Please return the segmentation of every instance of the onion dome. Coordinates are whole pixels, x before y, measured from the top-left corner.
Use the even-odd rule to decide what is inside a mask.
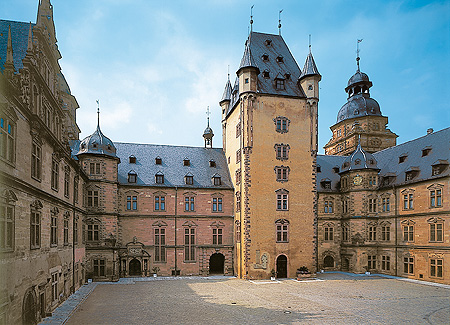
[[[207,126],[205,130],[204,129],[203,137],[205,141],[205,148],[212,148],[212,139],[214,135],[213,131],[210,126],[209,123],[209,119],[210,111],[209,113],[209,108],[208,106],[207,115],[208,115],[207,120]]]
[[[344,160],[340,173],[352,170],[361,170],[365,169],[380,170],[377,166],[377,162],[373,155],[364,151],[359,142],[356,150]]]
[[[82,140],[79,147],[79,151],[77,155],[86,154],[95,154],[111,156],[116,158],[116,149],[112,141],[102,133],[100,127],[98,118],[98,123],[96,131],[92,134]]]

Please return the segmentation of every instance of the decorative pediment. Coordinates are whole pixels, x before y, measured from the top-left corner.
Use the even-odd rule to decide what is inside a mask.
[[[444,223],[444,219],[443,219],[439,217],[434,217],[427,219],[427,222],[430,223]]]
[[[31,205],[32,208],[37,209],[42,209],[43,207],[43,205],[41,201],[39,200],[34,200],[32,204]]]
[[[163,221],[159,220],[155,222],[151,225],[154,227],[167,227],[167,223]]]
[[[65,211],[63,215],[65,219],[66,217],[67,219],[70,218],[70,212],[69,211]]]
[[[427,187],[428,190],[438,190],[443,188],[445,186],[442,184],[434,183],[436,184],[433,184]]]
[[[59,214],[59,208],[57,207],[55,207],[50,210],[50,211],[52,215],[56,215]]]
[[[285,219],[279,219],[275,221],[275,224],[289,224],[289,220]]]
[[[184,227],[197,227],[198,225],[192,221],[189,220],[185,222],[181,225]]]
[[[287,194],[290,192],[287,190],[282,188],[275,191],[277,194]]]
[[[154,192],[153,195],[156,196],[164,196],[168,193],[166,193],[162,191],[156,191],[158,192]]]
[[[405,189],[402,191],[401,192],[402,194],[406,194],[413,193],[416,191],[414,189],[408,188],[410,189]]]
[[[2,197],[8,202],[16,202],[18,199],[16,195],[13,190],[8,189],[4,189],[2,193]]]
[[[404,225],[413,225],[417,222],[412,221],[414,220],[408,219],[410,220],[405,220],[401,221],[401,224]]]
[[[101,223],[101,220],[99,218],[95,217],[86,217],[84,220],[86,224],[90,224]]]
[[[214,222],[209,226],[212,227],[223,227],[226,225],[222,222],[220,221],[216,221]]]

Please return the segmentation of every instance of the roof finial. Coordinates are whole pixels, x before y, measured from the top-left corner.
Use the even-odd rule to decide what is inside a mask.
[[[281,22],[281,14],[283,10],[283,9],[279,11],[279,25],[278,23],[279,34],[281,37],[281,25],[282,27]]]
[[[211,113],[208,105],[207,107],[207,113],[206,111],[207,119],[207,127],[209,127],[209,118],[210,120],[209,116],[211,115]]]
[[[356,59],[357,63],[357,70],[359,73],[360,69],[359,63],[360,59],[359,54],[360,50],[359,47],[359,43],[363,41],[363,39],[357,39],[357,52],[356,50],[357,55]]]
[[[311,53],[311,34],[309,34],[309,53]]]
[[[98,106],[97,112],[98,116],[98,126],[99,128],[100,113],[99,105],[99,101],[97,98],[96,102]]]
[[[252,5],[251,8],[251,12],[250,27],[250,32],[252,32],[253,18],[252,12],[254,5]]]
[[[230,65],[228,65],[228,82],[230,79]]]

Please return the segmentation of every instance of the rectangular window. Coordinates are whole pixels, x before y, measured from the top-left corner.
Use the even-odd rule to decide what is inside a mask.
[[[15,125],[2,117],[0,120],[0,156],[5,159],[14,164],[15,152]]]
[[[32,153],[31,172],[31,176],[37,180],[41,180],[42,162],[42,151],[41,146],[33,142],[32,147]]]
[[[213,212],[222,212],[222,198],[213,198]]]
[[[154,261],[157,262],[164,262],[166,261],[165,232],[166,232],[164,228],[156,228],[154,229],[155,243],[155,256]]]
[[[158,211],[164,211],[165,209],[165,196],[155,196],[155,210]]]
[[[324,213],[333,213],[333,202],[331,201],[325,201],[324,204]]]
[[[324,240],[327,241],[333,241],[334,239],[334,227],[330,226],[325,226],[324,229]]]
[[[382,234],[382,240],[385,241],[390,241],[390,226],[384,225],[383,225],[381,229],[382,231],[381,236]]]
[[[236,195],[236,212],[240,212],[241,208],[241,197],[240,192],[237,192]]]
[[[382,211],[385,212],[389,212],[390,210],[390,199],[388,198],[382,198]]]
[[[343,208],[343,213],[348,213],[348,200],[343,200],[343,206],[342,204]]]
[[[280,160],[284,160],[288,159],[288,145],[284,145],[282,144],[280,145],[275,145],[276,153],[276,159]]]
[[[349,226],[345,225],[342,228],[342,240],[345,241],[349,241],[350,236],[349,235]]]
[[[5,251],[14,250],[14,207],[10,205],[5,205],[1,204],[0,207],[0,250]]]
[[[241,134],[241,122],[239,121],[236,125],[236,138],[238,138]]]
[[[288,242],[288,224],[277,224],[276,226],[276,230],[277,242]]]
[[[51,276],[52,280],[52,301],[54,301],[58,300],[58,274],[56,271],[54,274],[53,272]]]
[[[222,229],[220,228],[213,228],[213,245],[222,245]]]
[[[370,198],[369,201],[369,212],[376,212],[377,203],[377,199],[375,198]]]
[[[288,179],[288,167],[276,167],[276,180],[279,181],[287,181]]]
[[[137,210],[137,196],[127,196],[127,210]]]
[[[442,205],[442,190],[438,189],[440,190],[431,190],[430,193],[430,207],[441,207]]]
[[[195,261],[195,228],[185,228],[184,250],[184,257],[185,261]]]
[[[40,231],[41,227],[40,226],[40,221],[41,217],[39,211],[33,211],[32,209],[31,213],[30,222],[30,245],[31,249],[35,249],[40,248]]]
[[[236,185],[239,185],[241,181],[241,169],[237,169],[235,172],[235,181]]]
[[[407,241],[412,242],[414,241],[414,226],[412,225],[407,225],[403,226],[403,241]]]
[[[442,242],[443,240],[443,224],[441,223],[433,223],[429,225],[430,227],[430,242]]]
[[[277,194],[277,210],[288,210],[288,195],[286,194]]]
[[[74,222],[74,230],[73,234],[74,238],[73,239],[74,245],[77,245],[78,243],[78,222],[76,219]]]
[[[443,260],[441,259],[430,259],[430,275],[431,277],[435,277],[442,278],[443,276]]]
[[[75,177],[74,180],[74,199],[75,203],[78,203],[79,190],[78,189],[79,184],[78,183],[78,177]]]
[[[376,241],[376,234],[377,230],[376,228],[378,227],[374,226],[369,226],[368,229],[368,240],[371,241]]]
[[[236,152],[236,163],[239,163],[241,160],[241,151],[239,148]]]
[[[412,257],[404,257],[404,268],[403,272],[406,274],[414,274],[414,258]]]
[[[376,269],[376,255],[369,255],[368,258],[368,268],[369,270],[374,269]]]
[[[93,262],[93,266],[94,276],[98,277],[102,277],[105,276],[105,260],[103,259],[94,259]]]
[[[156,176],[155,174],[156,178],[156,183],[159,184],[164,184],[164,175],[157,174]]]
[[[64,196],[68,198],[69,196],[69,179],[70,175],[69,172],[68,167],[67,167],[64,173]]]
[[[51,227],[50,238],[50,242],[51,246],[56,246],[57,244],[57,216],[52,216],[51,219]]]
[[[88,224],[87,227],[87,241],[98,241],[99,239],[99,225],[95,224]]]
[[[387,256],[383,255],[382,258],[381,265],[381,269],[384,271],[390,271],[390,256]]]
[[[279,79],[275,79],[276,84],[276,88],[277,90],[281,90],[285,89],[285,80]]]
[[[90,163],[90,175],[99,175],[101,174],[100,169],[100,163],[98,162],[92,162],[94,163]]]
[[[99,194],[98,190],[89,190],[87,191],[88,195],[88,207],[98,207],[99,203]]]
[[[412,209],[414,208],[413,201],[413,194],[407,194],[403,195],[404,206],[404,210]]]
[[[59,184],[59,163],[55,160],[57,159],[53,159],[52,162],[52,166],[51,181],[51,185],[52,189],[57,190],[58,190]]]
[[[64,220],[64,233],[63,231],[64,239],[63,237],[64,241],[64,245],[68,245],[69,239],[69,220],[70,219],[66,218]]]
[[[195,197],[185,197],[185,211],[195,211]]]

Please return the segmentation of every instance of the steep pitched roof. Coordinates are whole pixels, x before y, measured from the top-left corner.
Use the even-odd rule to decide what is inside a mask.
[[[310,51],[306,59],[303,69],[301,73],[300,79],[310,75],[319,75],[320,77],[320,73],[319,73],[312,54]]]
[[[25,58],[27,50],[28,43],[28,39],[30,23],[13,21],[5,20],[0,20],[0,70],[3,71],[6,58],[7,51],[8,33],[9,26],[11,26],[11,33],[13,53],[13,59],[14,65],[16,72],[23,68],[22,60]],[[33,28],[36,24],[31,24]]]

